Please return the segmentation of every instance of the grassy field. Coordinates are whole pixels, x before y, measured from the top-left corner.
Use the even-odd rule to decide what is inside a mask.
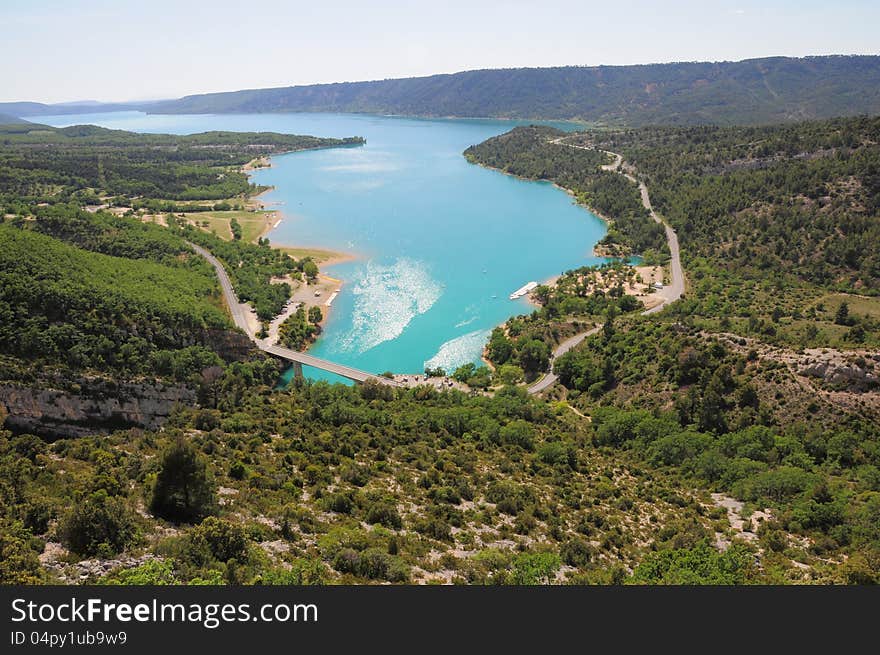
[[[345,254],[334,251],[316,248],[281,246],[277,247],[297,259],[309,257],[317,264],[320,264],[332,261],[337,263],[349,259]]]
[[[842,302],[847,302],[850,315],[865,316],[876,319],[880,318],[880,297],[871,297],[840,293],[832,293],[819,298],[814,306],[820,305],[824,306],[826,312],[830,311],[833,313]]]
[[[231,221],[234,217],[240,224],[242,228],[242,237],[245,242],[256,242],[278,219],[277,215],[270,211],[217,211],[215,212],[207,212],[189,213],[185,215],[187,219],[209,231],[213,231],[222,238],[227,240],[233,238],[230,226]]]
[[[240,224],[242,228],[242,240],[249,242],[255,242],[269,230],[280,217],[276,212],[268,211],[237,211],[220,211],[189,213],[185,215],[187,219],[203,229],[214,233],[226,240],[232,240],[231,221],[234,217]],[[337,263],[351,259],[348,255],[330,250],[318,248],[283,246],[276,247],[297,259],[303,259],[309,257],[317,264]]]

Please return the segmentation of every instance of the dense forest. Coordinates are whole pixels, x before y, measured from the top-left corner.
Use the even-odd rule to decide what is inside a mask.
[[[332,139],[272,133],[211,132],[191,135],[140,134],[91,126],[57,128],[26,123],[0,127],[0,204],[68,200],[74,197],[99,204],[99,196],[141,197],[175,200],[220,200],[251,193],[253,189],[240,166],[261,155],[314,148],[363,144],[362,138]]]
[[[655,208],[677,228],[686,254],[706,258],[730,270],[746,269],[787,273],[819,285],[842,290],[874,294],[880,292],[880,253],[875,245],[880,242],[880,119],[865,117],[759,128],[655,128],[590,136],[596,143],[622,153],[648,184]]]
[[[250,90],[189,96],[182,99],[155,103],[143,110],[155,113],[226,113],[321,111],[435,116],[574,119],[592,123],[634,125],[668,124],[758,124],[880,112],[880,56],[819,56],[798,59],[778,57],[731,62],[706,63],[692,62],[623,66],[532,68],[472,71],[427,77]]]
[[[0,352],[29,360],[64,364],[73,369],[96,369],[131,374],[164,374],[182,380],[221,360],[207,346],[213,341],[211,331],[232,328],[220,302],[217,284],[200,263],[172,266],[143,259],[138,261],[87,251],[33,231],[0,224]]]

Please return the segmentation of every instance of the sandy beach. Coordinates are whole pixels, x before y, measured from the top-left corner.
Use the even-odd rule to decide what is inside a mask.
[[[277,341],[280,324],[295,312],[296,308],[302,305],[306,307],[317,306],[321,308],[323,320],[318,324],[323,327],[327,321],[332,307],[332,303],[342,288],[344,281],[328,275],[322,269],[315,282],[310,284],[287,277],[272,281],[277,283],[286,282],[292,286],[291,298],[285,311],[270,323],[269,340]],[[320,269],[359,259],[358,255],[319,247],[272,242],[270,238],[270,246],[284,252],[298,260],[308,257],[318,265]],[[267,219],[257,238],[263,238],[279,227],[282,222],[289,219],[281,209],[268,209],[259,198],[275,187],[268,187],[248,198],[247,207],[262,213]],[[241,170],[246,173],[263,168],[270,168],[272,164],[270,156],[261,156],[245,164]]]

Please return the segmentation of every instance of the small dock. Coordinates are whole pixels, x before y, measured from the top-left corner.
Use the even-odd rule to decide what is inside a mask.
[[[524,296],[538,286],[538,282],[534,281],[529,282],[510,294],[509,299],[514,300]]]

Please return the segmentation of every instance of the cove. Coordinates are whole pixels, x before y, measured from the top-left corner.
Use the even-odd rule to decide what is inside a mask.
[[[193,133],[210,130],[267,131],[337,137],[360,135],[367,139],[366,146],[295,153],[273,157],[271,168],[255,171],[252,181],[276,187],[261,198],[268,208],[280,209],[284,220],[268,235],[273,243],[327,248],[355,254],[356,260],[323,269],[346,283],[334,301],[322,337],[308,350],[311,354],[372,372],[421,373],[427,365],[451,370],[467,362],[478,362],[490,330],[514,315],[530,311],[525,301],[510,301],[508,295],[531,280],[540,282],[569,269],[605,261],[592,255],[592,248],[606,233],[605,223],[551,184],[522,180],[466,162],[462,150],[524,122],[488,120],[421,119],[345,114],[148,115],[138,111],[40,118],[43,122],[57,126],[88,123],[141,132]],[[306,369],[309,378],[336,379],[330,375]],[[551,124],[573,130],[574,124]]]

